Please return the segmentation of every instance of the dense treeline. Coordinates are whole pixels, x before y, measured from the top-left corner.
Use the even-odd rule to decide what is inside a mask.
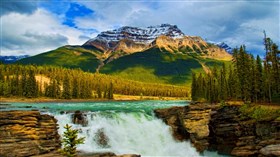
[[[242,46],[238,49],[234,49],[233,54],[233,63],[227,67],[224,65],[219,69],[215,67],[208,73],[204,75],[192,73],[192,100],[202,100],[212,102],[219,102],[223,100],[240,100],[254,102],[270,102],[275,101],[279,102],[280,96],[280,58],[278,46],[272,42],[270,38],[265,38],[264,40],[265,44],[266,55],[263,61],[258,55],[255,59],[253,55],[246,52],[245,46]]]
[[[132,95],[153,96],[188,97],[188,89],[184,87],[173,86],[169,85],[144,83],[135,81],[126,80],[121,78],[95,73],[89,73],[78,70],[68,69],[59,67],[45,66],[37,66],[29,65],[25,66],[21,65],[10,65],[0,64],[0,96],[8,97],[11,96],[19,96],[32,98],[35,97],[41,97],[43,96],[52,98],[75,99],[98,98],[113,99],[113,94]]]

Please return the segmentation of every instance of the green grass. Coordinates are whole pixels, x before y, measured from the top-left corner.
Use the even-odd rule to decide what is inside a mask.
[[[242,116],[247,117],[249,117],[258,121],[267,121],[277,119],[277,120],[279,119],[280,121],[280,110],[279,106],[278,108],[272,106],[256,105],[248,104],[244,104],[244,105],[239,108],[241,109],[239,109],[242,114]]]
[[[191,70],[197,70],[202,69],[200,63],[192,56],[184,54],[173,54],[166,52],[162,52],[158,49],[154,48],[141,53],[137,53],[130,55],[122,57],[107,64],[102,68],[100,72],[102,73],[116,75],[126,78],[139,81],[158,83],[162,83],[178,85],[185,85],[190,81],[191,77]]]
[[[20,60],[16,63],[22,64],[26,64],[45,65],[52,65],[65,67],[70,68],[79,68],[85,71],[95,72],[99,64],[99,60],[95,57],[102,53],[97,50],[91,50],[85,49],[81,47],[68,46],[64,46],[54,50],[34,56]]]

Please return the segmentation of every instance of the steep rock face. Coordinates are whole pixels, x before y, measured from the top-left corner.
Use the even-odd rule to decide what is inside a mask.
[[[228,106],[218,110],[211,118],[209,125],[210,130],[212,138],[210,142],[214,149],[218,149],[218,152],[229,154],[237,156],[250,156],[265,155],[269,154],[267,150],[277,150],[271,147],[280,143],[280,121],[275,120],[265,121],[257,121],[253,119],[242,116],[239,110],[239,106]],[[280,149],[278,148],[278,154]]]
[[[189,133],[186,132],[186,131],[181,124],[182,124],[180,119],[178,118],[180,117],[179,114],[183,109],[184,111],[184,107],[175,107],[171,108],[163,109],[158,109],[154,111],[156,116],[159,118],[161,118],[167,125],[171,126],[173,135],[176,139],[181,141],[187,138],[189,138]]]
[[[215,113],[217,106],[205,104],[197,104],[195,105],[191,105],[187,107],[186,107],[184,111],[180,113],[180,117],[183,124],[184,129],[189,133],[190,133],[190,139],[191,141],[197,149],[200,152],[208,148],[209,142],[209,137],[210,131],[208,125],[211,119],[211,114]]]
[[[180,130],[190,135],[185,138],[190,139],[194,146],[201,152],[207,149],[210,150],[215,150],[223,154],[227,154],[237,156],[280,156],[280,120],[261,121],[257,121],[253,119],[242,116],[239,110],[239,106],[230,106],[220,107],[216,105],[204,104],[198,104],[200,103],[187,106],[183,108],[164,109],[163,111],[158,110],[154,111],[156,115],[161,118],[169,125],[174,128],[173,131]],[[179,116],[172,119],[179,119],[178,123],[170,123],[164,119],[175,115]],[[169,115],[168,111],[172,111]],[[178,133],[172,133],[176,135]]]
[[[97,37],[89,40],[82,46],[93,46],[103,51],[105,58],[109,58],[109,62],[121,56],[137,52],[141,52],[149,49],[155,47],[157,47],[165,51],[172,53],[180,52],[183,53],[187,53],[194,52],[199,53],[203,56],[210,58],[229,60],[231,59],[231,55],[222,48],[216,45],[208,43],[201,38],[196,36],[185,36],[183,32],[175,25],[165,24],[157,26],[151,26],[146,28],[130,27],[126,26],[121,28],[110,31],[101,32]],[[117,51],[119,53],[113,53]]]
[[[175,53],[177,52],[186,53],[196,52],[203,56],[210,58],[226,60],[230,60],[231,59],[231,55],[223,49],[217,46],[216,46],[209,44],[200,37],[194,36],[185,36],[181,38],[176,38],[176,39],[166,36],[160,36],[151,44],[153,45],[160,48],[161,49],[167,50],[168,52]]]
[[[56,150],[60,148],[60,144],[59,135],[57,131],[57,127],[56,120],[54,117],[47,115],[41,115],[39,111],[1,111],[0,114],[0,156],[7,157],[7,156],[12,157],[16,156],[19,157],[27,156],[36,155],[47,153]]]

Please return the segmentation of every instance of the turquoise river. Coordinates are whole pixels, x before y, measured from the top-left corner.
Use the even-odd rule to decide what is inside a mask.
[[[213,152],[205,152],[202,154],[198,153],[191,145],[189,141],[176,141],[172,136],[171,129],[161,120],[155,117],[153,113],[153,109],[166,108],[174,106],[184,106],[190,103],[187,101],[99,101],[101,102],[50,103],[12,103],[8,109],[0,109],[3,110],[38,110],[43,113],[53,115],[58,120],[59,130],[59,134],[62,135],[64,130],[63,128],[67,123],[79,130],[79,137],[86,137],[85,144],[79,145],[78,150],[85,152],[113,152],[117,154],[139,154],[143,156],[180,156],[185,157],[208,156],[210,157],[221,156]],[[71,116],[78,110],[82,111],[88,121],[88,125],[73,124]]]

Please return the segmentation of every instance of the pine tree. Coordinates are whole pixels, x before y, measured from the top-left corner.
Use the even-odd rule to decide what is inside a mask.
[[[197,82],[196,75],[193,71],[192,76],[192,81],[191,94],[192,100],[195,101],[197,100]]]
[[[63,127],[66,129],[64,133],[63,134],[62,145],[63,143],[63,149],[61,151],[62,154],[67,156],[68,157],[76,157],[77,155],[77,150],[76,152],[77,145],[82,144],[83,144],[85,140],[84,136],[83,138],[78,138],[78,130],[74,129],[71,128],[73,127],[67,124]]]
[[[97,90],[96,93],[97,91],[97,96],[98,98],[102,98],[102,93],[100,87],[100,85],[97,86]]]
[[[72,90],[71,85],[70,78],[68,74],[66,75],[65,76],[63,80],[63,88],[62,97],[65,99],[71,99],[72,97],[71,88]]]
[[[109,87],[108,94],[108,99],[113,99],[113,83],[111,82]]]
[[[264,95],[263,90],[264,90],[263,71],[262,62],[258,54],[256,60],[255,75],[255,86],[256,102],[257,102],[264,99]]]
[[[280,71],[279,52],[278,47],[274,42],[271,47],[271,55],[270,59],[271,58],[272,74],[273,80],[272,78],[273,83],[273,87],[274,91],[273,90],[274,95],[276,95],[280,93]]]
[[[80,79],[77,77],[75,77],[73,81],[73,91],[72,92],[73,98],[80,98],[80,93],[81,93],[80,89],[81,89]]]
[[[220,98],[222,100],[226,100],[228,96],[228,86],[226,76],[226,67],[224,63],[223,62],[222,69],[220,71],[220,78],[219,82],[220,86],[219,84],[220,90],[219,88]]]

